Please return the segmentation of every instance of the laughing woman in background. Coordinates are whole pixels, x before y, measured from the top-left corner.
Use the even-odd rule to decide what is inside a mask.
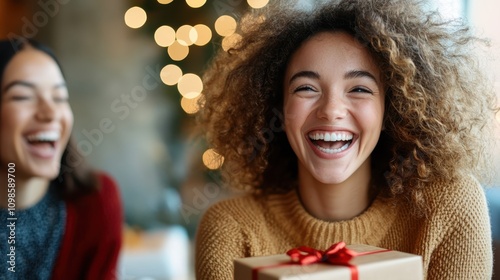
[[[70,136],[73,124],[73,115],[68,100],[68,89],[58,61],[49,49],[31,40],[19,41],[0,41],[1,141],[1,183],[0,219],[12,226],[0,232],[0,251],[8,255],[8,264],[0,273],[1,279],[115,279],[117,261],[121,244],[122,212],[117,186],[113,180],[105,174],[92,171],[84,166],[82,159],[71,146]]]

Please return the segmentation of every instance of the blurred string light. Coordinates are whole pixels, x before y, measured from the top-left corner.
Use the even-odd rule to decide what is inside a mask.
[[[247,0],[247,2],[252,8],[257,9],[265,7],[268,4],[269,0]]]
[[[212,38],[212,33],[211,29],[207,26],[203,24],[197,24],[199,25],[195,25],[194,27],[197,33],[197,40],[193,43],[198,46],[203,46],[209,43]]]
[[[212,149],[208,149],[203,153],[202,158],[204,165],[208,168],[213,170],[221,167],[224,161],[224,158],[214,150]]]
[[[185,45],[180,43],[179,41],[175,41],[173,44],[168,47],[167,51],[171,59],[175,61],[181,61],[187,57],[189,53],[189,47]]]
[[[247,0],[249,6],[255,9],[257,9],[264,8],[269,2],[269,0]]]
[[[162,69],[160,73],[160,77],[163,83],[167,85],[172,86],[176,85],[182,76],[183,75],[182,70],[181,68],[174,64],[171,64],[167,65]]]
[[[186,3],[192,8],[199,8],[203,6],[206,2],[206,0],[186,0]]]
[[[176,32],[172,27],[166,25],[162,26],[161,26],[155,31],[154,36],[155,41],[159,46],[163,47],[167,47],[171,45],[175,42],[176,38]]]
[[[198,33],[196,29],[192,26],[188,25],[184,25],[180,27],[179,27],[177,31],[176,32],[176,38],[179,43],[185,46],[190,46],[196,41],[198,37]]]
[[[131,28],[138,28],[142,27],[145,23],[147,19],[147,15],[145,11],[140,7],[134,6],[127,10],[124,16],[124,19],[127,26]]]
[[[163,83],[169,86],[177,86],[177,89],[181,95],[180,105],[184,112],[188,114],[194,114],[198,112],[203,99],[203,83],[201,78],[197,74],[191,73],[183,73],[183,71],[175,62],[180,62],[187,58],[192,47],[203,47],[212,41],[214,32],[222,37],[221,47],[225,51],[236,45],[242,38],[240,34],[235,33],[237,29],[237,24],[236,19],[228,15],[222,15],[215,20],[212,30],[207,24],[200,23],[193,26],[189,25],[183,25],[176,29],[170,26],[166,25],[159,26],[154,33],[154,40],[158,46],[165,48],[170,59],[174,62],[163,67],[160,73],[160,77]],[[128,27],[136,29],[142,27],[147,21],[147,14],[143,8],[135,6],[127,10],[124,16],[125,23]],[[203,153],[202,159],[205,166],[210,169],[217,169],[221,167],[225,158],[212,149],[209,149]],[[256,10],[265,7],[269,2],[269,0],[247,0],[248,5]],[[177,1],[185,1],[188,6],[194,9],[199,8],[206,4],[207,0],[176,0]],[[156,0],[161,4],[166,5],[172,3],[174,0]],[[250,19],[247,24],[252,25],[257,22]],[[245,22],[240,28],[245,29]],[[260,17],[257,21],[263,20]]]
[[[236,21],[233,17],[226,15],[221,15],[215,22],[215,29],[217,33],[221,36],[228,36],[232,35],[235,31],[237,27],[237,25]]]
[[[198,75],[190,73],[187,73],[180,78],[177,85],[178,89],[182,96],[186,98],[191,99],[198,97],[201,93],[203,89],[203,84],[201,79]]]
[[[242,38],[242,36],[236,33],[235,33],[227,37],[225,37],[222,41],[222,47],[224,51],[228,51],[231,47],[234,47]]]
[[[194,114],[198,112],[199,110],[199,99],[200,99],[202,95],[201,94],[196,97],[192,99],[186,98],[187,97],[182,97],[181,102],[181,106],[184,111],[189,114]]]

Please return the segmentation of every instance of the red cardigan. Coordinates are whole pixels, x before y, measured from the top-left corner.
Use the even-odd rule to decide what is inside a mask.
[[[116,270],[119,253],[122,241],[122,209],[117,185],[110,177],[104,174],[98,174],[101,185],[100,191],[71,200],[66,201],[66,209],[67,213],[65,229],[59,253],[52,274],[52,280],[67,279],[118,279]]]

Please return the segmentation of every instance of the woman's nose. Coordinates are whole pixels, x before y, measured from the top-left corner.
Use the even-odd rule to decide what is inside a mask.
[[[38,103],[36,115],[37,119],[44,122],[51,121],[55,118],[57,113],[55,104],[53,103],[55,102],[50,99],[44,98],[39,98]]]
[[[343,100],[342,96],[337,96],[325,95],[317,101],[320,103],[317,110],[317,114],[318,118],[325,119],[331,121],[333,120],[345,118],[348,112],[347,108],[347,104],[345,100]]]

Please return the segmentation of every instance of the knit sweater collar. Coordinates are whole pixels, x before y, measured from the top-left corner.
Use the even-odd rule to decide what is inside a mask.
[[[267,202],[269,211],[268,216],[271,219],[286,232],[295,237],[296,242],[300,245],[312,246],[319,249],[329,245],[340,241],[344,241],[350,244],[358,243],[363,244],[377,244],[386,234],[395,220],[398,214],[398,208],[379,197],[377,197],[367,209],[359,215],[349,220],[331,222],[318,219],[313,216],[304,208],[296,191],[292,191],[284,195],[272,195],[268,197]]]

